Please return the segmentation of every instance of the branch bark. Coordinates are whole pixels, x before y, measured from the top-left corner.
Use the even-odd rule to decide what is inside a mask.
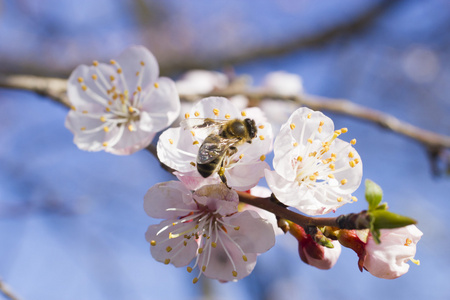
[[[11,290],[8,285],[6,285],[0,278],[0,293],[4,295],[7,299],[14,300],[20,300]]]

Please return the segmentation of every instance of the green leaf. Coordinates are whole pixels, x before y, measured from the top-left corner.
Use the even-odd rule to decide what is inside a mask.
[[[375,210],[369,213],[371,217],[371,226],[375,231],[381,229],[389,229],[403,227],[413,224],[418,223],[414,219],[394,213],[384,210]]]
[[[366,187],[365,194],[365,198],[369,205],[369,211],[375,210],[381,202],[382,198],[382,191],[381,187],[372,181],[367,179],[365,182],[365,189]]]

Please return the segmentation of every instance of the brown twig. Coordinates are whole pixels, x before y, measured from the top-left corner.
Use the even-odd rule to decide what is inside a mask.
[[[8,285],[6,285],[0,278],[0,290],[1,294],[3,294],[7,299],[14,300],[18,300],[21,299],[17,297],[11,290]]]

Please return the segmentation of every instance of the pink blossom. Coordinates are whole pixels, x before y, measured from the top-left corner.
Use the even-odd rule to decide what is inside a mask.
[[[349,202],[358,200],[350,194],[360,186],[362,176],[362,164],[359,155],[352,146],[356,141],[347,142],[336,138],[347,131],[346,127],[335,131],[333,121],[321,113],[307,108],[301,108],[296,110],[282,127],[274,143],[274,171],[265,170],[267,183],[279,201],[288,206],[294,207],[304,213],[312,215],[326,214]]]
[[[127,49],[115,60],[111,60],[110,64],[99,63],[95,61],[92,66],[80,65],[73,71],[68,81],[68,96],[73,108],[67,116],[65,125],[74,135],[74,142],[81,150],[96,151],[104,150],[113,154],[125,155],[133,153],[148,146],[157,132],[169,126],[179,114],[180,106],[179,98],[173,80],[164,77],[158,78],[159,68],[156,59],[147,49],[141,46],[132,46]]]
[[[251,211],[238,212],[239,199],[236,192],[227,188],[224,184],[206,185],[193,193],[180,182],[171,181],[155,185],[147,193],[144,198],[144,209],[150,217],[167,219],[156,225],[150,225],[146,233],[146,239],[150,243],[152,256],[158,261],[178,267],[187,266],[194,260],[193,265],[186,267],[189,273],[198,266],[198,274],[192,282],[196,283],[202,274],[208,277],[222,281],[228,281],[237,280],[249,275],[255,266],[257,255],[270,249],[275,243],[274,233],[271,225],[256,213]]]

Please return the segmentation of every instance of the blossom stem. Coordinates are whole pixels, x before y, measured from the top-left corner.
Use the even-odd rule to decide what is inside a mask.
[[[370,224],[368,215],[366,211],[361,211],[360,213],[343,215],[333,218],[311,217],[302,215],[288,209],[283,205],[277,202],[276,198],[272,195],[272,197],[257,197],[245,192],[240,192],[238,191],[240,202],[246,203],[273,213],[278,217],[288,220],[303,227],[314,226],[329,226],[341,229],[368,229]]]

